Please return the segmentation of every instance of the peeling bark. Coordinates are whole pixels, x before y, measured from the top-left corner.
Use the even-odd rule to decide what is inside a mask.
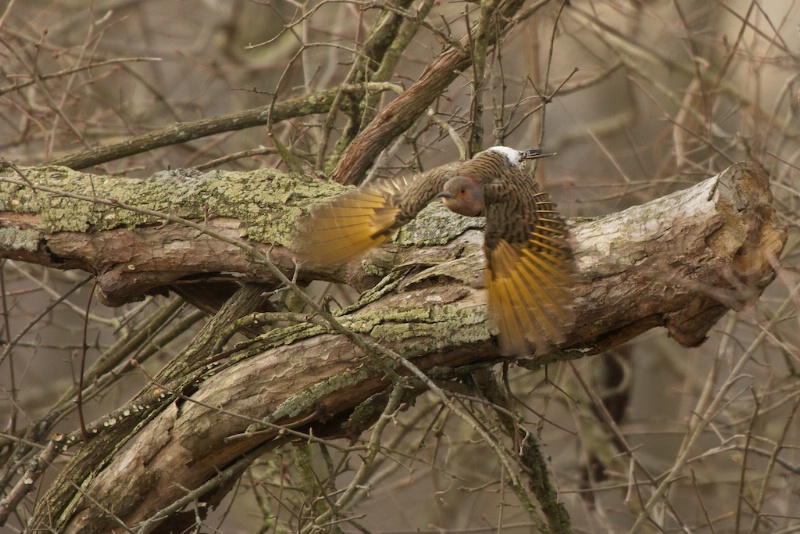
[[[367,355],[325,325],[304,323],[273,331],[256,345],[243,347],[209,366],[215,324],[205,329],[204,353],[190,347],[123,411],[111,415],[114,425],[96,424],[97,436],[83,445],[39,504],[32,524],[66,532],[97,532],[142,522],[235,463],[244,454],[267,449],[292,438],[277,427],[310,431],[319,437],[359,432],[372,422],[368,406],[391,385],[386,373],[375,365],[377,355]],[[102,205],[35,192],[17,177],[5,173],[0,194],[1,256],[62,268],[80,268],[96,273],[107,303],[119,303],[213,273],[236,273],[269,286],[277,282],[242,249],[187,227],[121,209],[127,203],[193,219],[226,236],[247,238],[289,276],[294,270],[290,248],[297,218],[310,204],[341,189],[336,185],[267,171],[250,175],[218,172],[188,177],[173,172],[142,181],[87,176],[62,169],[45,169],[27,176],[33,184],[116,201]],[[574,293],[578,316],[559,354],[542,355],[529,363],[535,366],[605,350],[659,325],[685,346],[696,346],[726,311],[756,299],[772,279],[786,235],[773,210],[768,176],[755,163],[741,163],[689,189],[595,220],[574,222],[572,229],[578,271]],[[347,328],[397,351],[424,371],[436,370],[437,376],[452,377],[460,365],[498,362],[484,305],[480,219],[463,219],[434,206],[428,209],[392,243],[346,265],[326,270],[300,270],[299,276],[345,282],[365,290],[386,276],[387,289],[366,291],[361,304],[337,318]],[[163,190],[171,200],[165,204],[146,192]],[[50,209],[60,209],[64,219],[48,215]],[[382,362],[403,375],[396,362]],[[202,497],[214,503],[214,491]]]

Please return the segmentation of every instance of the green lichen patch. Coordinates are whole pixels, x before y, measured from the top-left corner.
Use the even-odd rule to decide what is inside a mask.
[[[369,333],[370,336],[383,342],[402,342],[411,339],[425,339],[424,343],[432,350],[440,349],[462,342],[474,342],[489,339],[485,306],[480,306],[465,308],[445,304],[426,307],[399,308],[395,306],[361,314],[353,318],[346,318],[346,327],[357,327],[360,332]],[[418,351],[420,347],[411,347],[410,350]]]
[[[40,233],[34,230],[20,230],[9,228],[0,228],[0,249],[33,252],[37,251],[40,241]]]
[[[344,192],[343,186],[311,176],[284,173],[273,169],[245,172],[212,171],[207,173],[183,169],[160,172],[148,178],[126,178],[94,175],[60,167],[24,168],[25,177],[33,187],[20,183],[20,177],[7,171],[0,175],[16,183],[0,181],[0,210],[37,215],[39,233],[99,231],[161,223],[164,218],[122,208],[126,205],[196,221],[214,217],[231,217],[242,221],[242,236],[261,242],[288,245],[297,226],[298,218],[307,211],[313,200],[323,201]],[[48,190],[36,189],[37,185]]]
[[[303,216],[307,215],[309,207],[317,201],[323,202],[340,194],[347,189],[338,184],[305,175],[285,174],[271,170],[261,175],[255,175],[251,172],[245,173],[226,173],[242,175],[242,198],[238,199],[239,207],[234,209],[245,223],[245,230],[248,237],[260,242],[273,243],[290,247]],[[262,178],[264,187],[257,186]]]
[[[275,409],[270,416],[268,422],[275,423],[285,420],[290,420],[314,410],[321,400],[331,394],[346,388],[355,388],[369,377],[370,373],[366,367],[361,367],[334,375],[328,379],[312,386],[288,398]],[[257,424],[247,430],[252,431],[256,429]]]
[[[466,217],[458,215],[448,210],[439,202],[432,202],[416,218],[400,229],[394,241],[400,245],[407,246],[439,245],[444,244],[469,229],[475,228],[479,229],[485,227],[485,219],[481,217]]]
[[[4,200],[0,209],[38,215],[39,220],[38,229],[46,233],[69,231],[79,232],[107,230],[120,227],[129,227],[162,222],[159,217],[125,209],[120,205],[128,205],[186,218],[199,218],[203,216],[201,195],[195,193],[198,172],[182,176],[179,172],[161,173],[147,179],[111,177],[83,173],[60,167],[42,167],[25,170],[26,177],[34,187],[0,181],[0,195]]]

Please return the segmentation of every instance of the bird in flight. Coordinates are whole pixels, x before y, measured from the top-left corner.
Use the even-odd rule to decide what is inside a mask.
[[[500,353],[509,356],[545,353],[554,343],[563,342],[565,327],[572,322],[571,298],[569,293],[573,264],[567,226],[548,195],[522,168],[523,161],[551,156],[538,149],[520,150],[502,146],[495,146],[481,152],[468,161],[447,164],[421,174],[364,186],[313,208],[301,237],[300,256],[313,263],[329,265],[342,263],[386,241],[396,229],[409,222],[433,199],[439,198],[448,209],[463,216],[486,216],[484,247],[489,311],[498,333]]]

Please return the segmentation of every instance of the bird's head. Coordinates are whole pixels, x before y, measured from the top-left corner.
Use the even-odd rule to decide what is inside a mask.
[[[442,199],[444,206],[450,210],[461,215],[468,216],[480,216],[484,214],[485,204],[483,188],[478,184],[472,178],[464,176],[457,176],[450,179],[444,184],[443,191],[436,196]]]
[[[520,150],[504,146],[494,146],[485,150],[485,152],[494,152],[504,155],[507,159],[511,166],[517,166],[526,160],[538,159],[555,155],[555,153],[546,153],[541,149],[537,148]]]

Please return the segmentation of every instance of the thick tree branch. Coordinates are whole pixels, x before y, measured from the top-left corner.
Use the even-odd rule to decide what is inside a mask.
[[[36,511],[39,524],[74,532],[137,524],[204,483],[245,453],[292,438],[278,428],[309,430],[320,437],[359,432],[373,421],[389,382],[373,360],[325,325],[307,322],[269,332],[264,339],[217,356],[222,365],[206,366],[208,351],[176,360],[197,364],[162,372],[134,403],[93,426],[99,436],[79,448],[79,454]],[[2,176],[0,219],[2,224],[0,256],[65,268],[81,268],[97,273],[107,302],[122,302],[138,295],[218,271],[235,272],[272,286],[276,282],[263,267],[251,263],[244,249],[216,240],[211,231],[246,239],[266,252],[286,274],[293,273],[291,245],[297,218],[310,204],[342,188],[333,184],[267,171],[253,173],[163,174],[148,180],[112,179],[52,168],[29,172],[27,182],[7,171]],[[773,210],[768,178],[758,165],[743,162],[691,188],[597,220],[576,222],[573,227],[577,265],[575,295],[578,317],[561,354],[544,355],[529,363],[537,365],[605,350],[655,326],[664,326],[683,345],[697,345],[726,310],[756,299],[773,278],[776,262],[786,238]],[[347,329],[396,350],[422,370],[447,379],[462,365],[499,361],[486,314],[482,280],[481,219],[464,219],[434,206],[401,232],[395,242],[341,268],[299,272],[305,279],[320,277],[368,288],[385,276],[382,288],[366,292],[361,303],[337,318]],[[155,207],[173,216],[165,225],[145,211]],[[191,218],[204,225],[184,229],[175,216]],[[131,213],[120,207],[129,203],[145,210]],[[100,204],[68,196],[104,199]],[[200,344],[207,349],[216,345],[208,339]],[[402,367],[386,361],[400,375]]]
[[[219,239],[244,239],[264,252],[289,277],[296,268],[291,248],[300,216],[314,203],[330,197],[342,189],[336,184],[264,170],[251,173],[161,173],[149,179],[112,179],[61,169],[30,170],[27,178],[35,189],[9,171],[0,176],[0,256],[63,269],[82,269],[96,274],[104,303],[116,305],[179,286],[196,285],[208,278],[232,278],[273,285],[277,282],[264,266],[254,262],[245,249]],[[777,257],[785,238],[773,214],[767,176],[754,164],[742,163],[692,188],[601,219],[574,223],[573,232],[579,271],[575,293],[581,317],[577,324],[586,323],[575,345],[613,345],[653,326],[666,325],[679,342],[696,345],[723,312],[757,296],[773,275],[768,259]],[[340,267],[300,269],[301,280],[320,279],[350,284],[363,292],[397,266],[427,268],[405,280],[407,286],[438,277],[453,279],[470,289],[482,285],[481,219],[459,217],[434,204],[401,232],[392,244]],[[150,210],[197,222],[201,228],[184,226],[178,222],[165,222]],[[132,205],[145,212],[124,210],[122,205]]]

